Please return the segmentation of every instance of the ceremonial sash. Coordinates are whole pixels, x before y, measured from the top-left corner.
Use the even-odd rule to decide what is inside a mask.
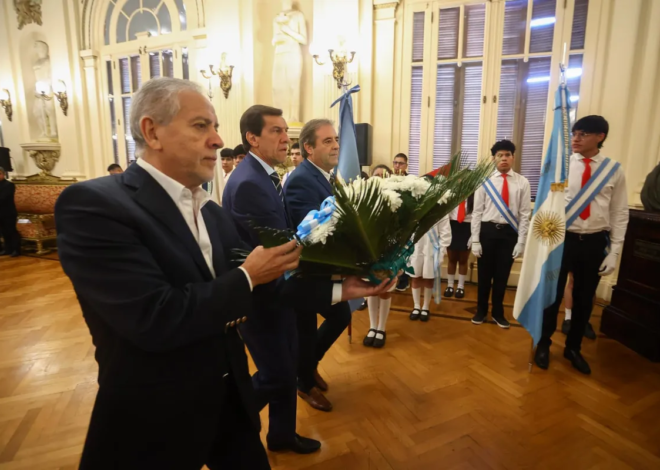
[[[430,242],[433,248],[434,281],[433,292],[434,299],[436,304],[439,304],[441,300],[441,283],[440,264],[442,261],[440,258],[440,251],[441,249],[439,236],[436,232],[436,225],[427,233]]]
[[[502,216],[511,227],[518,233],[518,222],[516,218],[504,201],[501,196],[500,192],[496,188],[490,179],[484,183],[484,188],[486,192],[493,202],[495,206]]]
[[[605,158],[591,177],[570,202],[566,207],[566,227],[569,228],[587,206],[588,206],[616,172],[620,166],[620,163],[613,161],[609,158]]]

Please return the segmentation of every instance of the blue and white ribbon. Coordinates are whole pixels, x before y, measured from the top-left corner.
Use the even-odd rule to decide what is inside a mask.
[[[509,225],[513,228],[516,233],[518,233],[518,221],[515,216],[507,205],[502,198],[501,194],[495,187],[491,180],[486,180],[483,186],[486,192],[491,199],[497,209]]]
[[[434,281],[433,292],[434,299],[436,304],[439,304],[441,300],[441,280],[440,265],[441,261],[440,256],[441,251],[440,242],[438,235],[436,232],[436,227],[434,227],[426,233],[433,248]]]
[[[619,168],[620,164],[606,157],[601,163],[599,167],[566,207],[566,226],[567,230],[575,221],[584,210],[595,198]]]
[[[296,236],[297,240],[303,240],[310,235],[313,229],[329,221],[331,218],[335,210],[335,200],[334,196],[328,196],[323,202],[319,210],[313,210],[308,213],[298,226]]]

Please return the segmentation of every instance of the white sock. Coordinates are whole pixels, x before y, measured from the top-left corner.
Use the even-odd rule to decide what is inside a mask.
[[[458,283],[458,288],[463,289],[464,289],[466,275],[463,275],[459,274]]]
[[[369,314],[370,324],[371,330],[376,330],[378,326],[379,310],[380,303],[381,299],[377,296],[371,296],[367,298]],[[375,336],[375,332],[370,330],[367,335],[369,337]]]
[[[454,288],[453,287],[455,280],[455,274],[448,274],[448,287]],[[459,286],[460,288],[460,284],[459,282]]]
[[[423,310],[429,310],[431,300],[433,293],[433,289],[431,288],[424,288],[424,299]]]
[[[418,311],[421,307],[421,288],[412,288],[412,295],[414,303],[414,309],[418,309]]]
[[[385,331],[386,327],[387,320],[390,312],[390,308],[392,299],[391,298],[387,299],[380,299],[380,304],[378,326],[377,330],[381,331]],[[382,335],[376,333],[376,337],[382,339]]]
[[[571,320],[572,313],[572,309],[565,308],[565,320]]]

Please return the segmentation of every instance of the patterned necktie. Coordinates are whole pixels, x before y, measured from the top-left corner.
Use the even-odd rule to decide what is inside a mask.
[[[459,223],[463,223],[465,219],[466,213],[466,201],[462,201],[459,206],[458,211],[457,220]]]
[[[509,206],[509,190],[508,183],[507,179],[508,175],[503,173],[501,175],[503,178],[503,183],[501,193],[502,198],[506,205]]]
[[[585,164],[585,168],[583,172],[582,179],[581,187],[584,187],[591,177],[591,171],[590,164],[592,159],[588,158],[584,158],[583,160]],[[590,204],[585,207],[585,208],[580,215],[580,218],[584,220],[588,219],[590,215]]]
[[[279,195],[281,200],[284,201],[283,198],[283,192],[281,183],[280,178],[277,172],[274,172],[269,175]]]
[[[329,184],[333,187],[336,179],[334,172],[331,172],[330,175],[329,180]]]

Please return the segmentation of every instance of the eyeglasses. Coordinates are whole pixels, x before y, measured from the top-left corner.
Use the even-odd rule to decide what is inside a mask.
[[[393,164],[393,166],[403,166],[407,164],[407,162],[403,161],[394,161]]]
[[[590,133],[578,131],[579,132],[572,132],[572,138],[576,140],[581,140],[590,136],[595,135],[594,133]]]

